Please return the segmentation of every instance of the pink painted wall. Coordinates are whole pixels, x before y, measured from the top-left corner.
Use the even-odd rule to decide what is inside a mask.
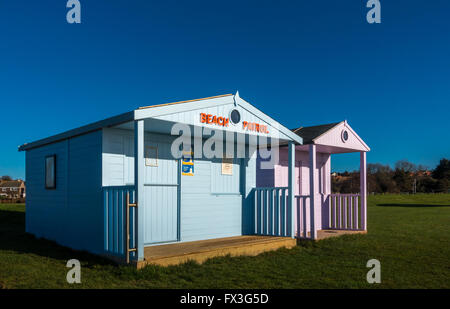
[[[329,131],[325,134],[315,139],[315,144],[320,145],[325,145],[328,147],[339,147],[344,148],[353,152],[356,151],[369,151],[370,149],[364,142],[348,124],[345,120],[338,125]],[[342,131],[347,131],[348,135],[348,140],[343,142],[342,136]]]
[[[315,205],[315,225],[318,230],[328,227],[328,204],[326,199],[331,192],[331,161],[330,154],[321,153],[317,153],[316,172],[315,170],[317,182],[315,186],[316,190],[316,200],[322,202]],[[261,159],[258,159],[257,170],[257,187],[288,187],[288,148],[280,148],[279,160],[279,164],[275,164],[272,169],[261,169]],[[309,153],[297,149],[295,157],[296,163],[296,174],[295,195],[310,195],[309,176]],[[307,213],[309,217],[309,208]],[[297,220],[297,213],[295,217]],[[307,229],[309,232],[309,225]]]

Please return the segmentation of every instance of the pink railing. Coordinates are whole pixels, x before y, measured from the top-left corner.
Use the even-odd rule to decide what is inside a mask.
[[[308,195],[297,195],[294,199],[294,229],[291,229],[291,212],[288,206],[288,187],[271,187],[269,188],[255,188],[254,211],[254,234],[259,235],[282,236],[291,236],[291,230],[297,238],[311,238],[311,197]],[[360,194],[332,194],[324,196],[319,205],[325,206],[322,211],[322,222],[315,222],[316,229],[358,230],[363,230],[363,213],[361,210]],[[321,211],[317,204],[314,211]],[[315,216],[315,220],[321,217]],[[319,202],[318,197],[315,202]],[[328,207],[328,215],[326,210]]]
[[[291,228],[291,212],[288,205],[288,187],[270,187],[268,188],[254,188],[255,195],[254,222],[254,233],[257,235],[284,236],[291,236],[292,229],[296,237],[301,238],[309,238],[310,226],[310,196],[294,196],[294,229]]]
[[[303,195],[295,196],[295,220],[294,218],[295,226],[295,234],[297,238],[309,238],[310,226],[310,205],[311,201],[310,196]]]
[[[361,211],[360,194],[330,194],[328,202],[329,216],[329,229],[354,230],[358,230],[362,228],[361,219],[362,221]]]

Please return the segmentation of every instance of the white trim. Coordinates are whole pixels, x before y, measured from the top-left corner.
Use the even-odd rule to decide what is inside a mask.
[[[95,122],[75,129],[74,129],[55,135],[42,139],[30,143],[26,143],[20,146],[18,150],[21,151],[29,150],[35,148],[49,144],[61,141],[68,138],[81,135],[102,129],[102,128],[109,127],[134,120],[134,112],[129,112]]]
[[[230,104],[234,104],[251,113],[256,117],[267,123],[268,126],[276,130],[288,140],[293,141],[299,144],[303,144],[303,139],[299,136],[244,100],[239,97],[238,91],[235,95],[229,95],[220,97],[216,97],[208,99],[200,99],[178,104],[167,104],[150,108],[138,109],[99,121],[74,129],[33,142],[24,144],[19,147],[19,151],[23,151],[28,150],[49,144],[61,141],[65,139],[95,131],[108,127],[114,126],[131,121],[142,120],[170,114],[183,112]]]
[[[349,125],[346,120],[340,122],[325,132],[321,134],[312,140],[314,144],[319,145],[336,147],[334,146],[325,144],[317,143],[318,140],[322,137],[332,132],[337,129],[342,125],[355,136],[358,141],[360,142],[367,152],[370,151],[370,148]],[[352,148],[347,148],[343,142],[344,146],[339,146],[339,148],[348,149],[354,149]],[[341,135],[341,134],[342,133],[338,134]]]

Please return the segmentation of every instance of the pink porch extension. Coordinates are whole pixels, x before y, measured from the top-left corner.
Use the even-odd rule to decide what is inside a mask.
[[[255,191],[255,233],[264,235],[287,236],[316,239],[318,230],[340,230],[367,231],[366,172],[366,154],[370,149],[348,124],[345,120],[344,122],[308,127],[302,127],[291,131],[303,138],[303,145],[297,145],[290,155],[288,147],[280,146],[279,162],[268,169],[262,166],[264,159],[258,158],[257,169],[257,187]],[[351,194],[331,194],[331,154],[360,152],[360,192]],[[290,209],[288,196],[289,188],[289,164],[293,166],[295,161],[295,173],[292,180],[294,197],[293,206]]]

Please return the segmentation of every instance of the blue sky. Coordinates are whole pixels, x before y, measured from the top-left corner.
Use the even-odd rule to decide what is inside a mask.
[[[442,0],[425,1],[381,0],[382,24],[367,24],[365,17],[367,10],[365,0],[321,1],[195,1],[81,0],[82,24],[67,24],[66,19],[66,0],[5,0],[0,2],[0,97],[2,132],[0,151],[0,173],[23,178],[25,174],[25,155],[16,151],[19,145],[146,105],[232,93],[238,90],[243,98],[289,127],[305,126],[347,120],[372,149],[367,161],[391,164],[400,159],[407,159],[433,168],[441,157],[450,157],[450,56],[450,2]],[[358,155],[335,155],[332,160],[333,170],[358,169]]]

